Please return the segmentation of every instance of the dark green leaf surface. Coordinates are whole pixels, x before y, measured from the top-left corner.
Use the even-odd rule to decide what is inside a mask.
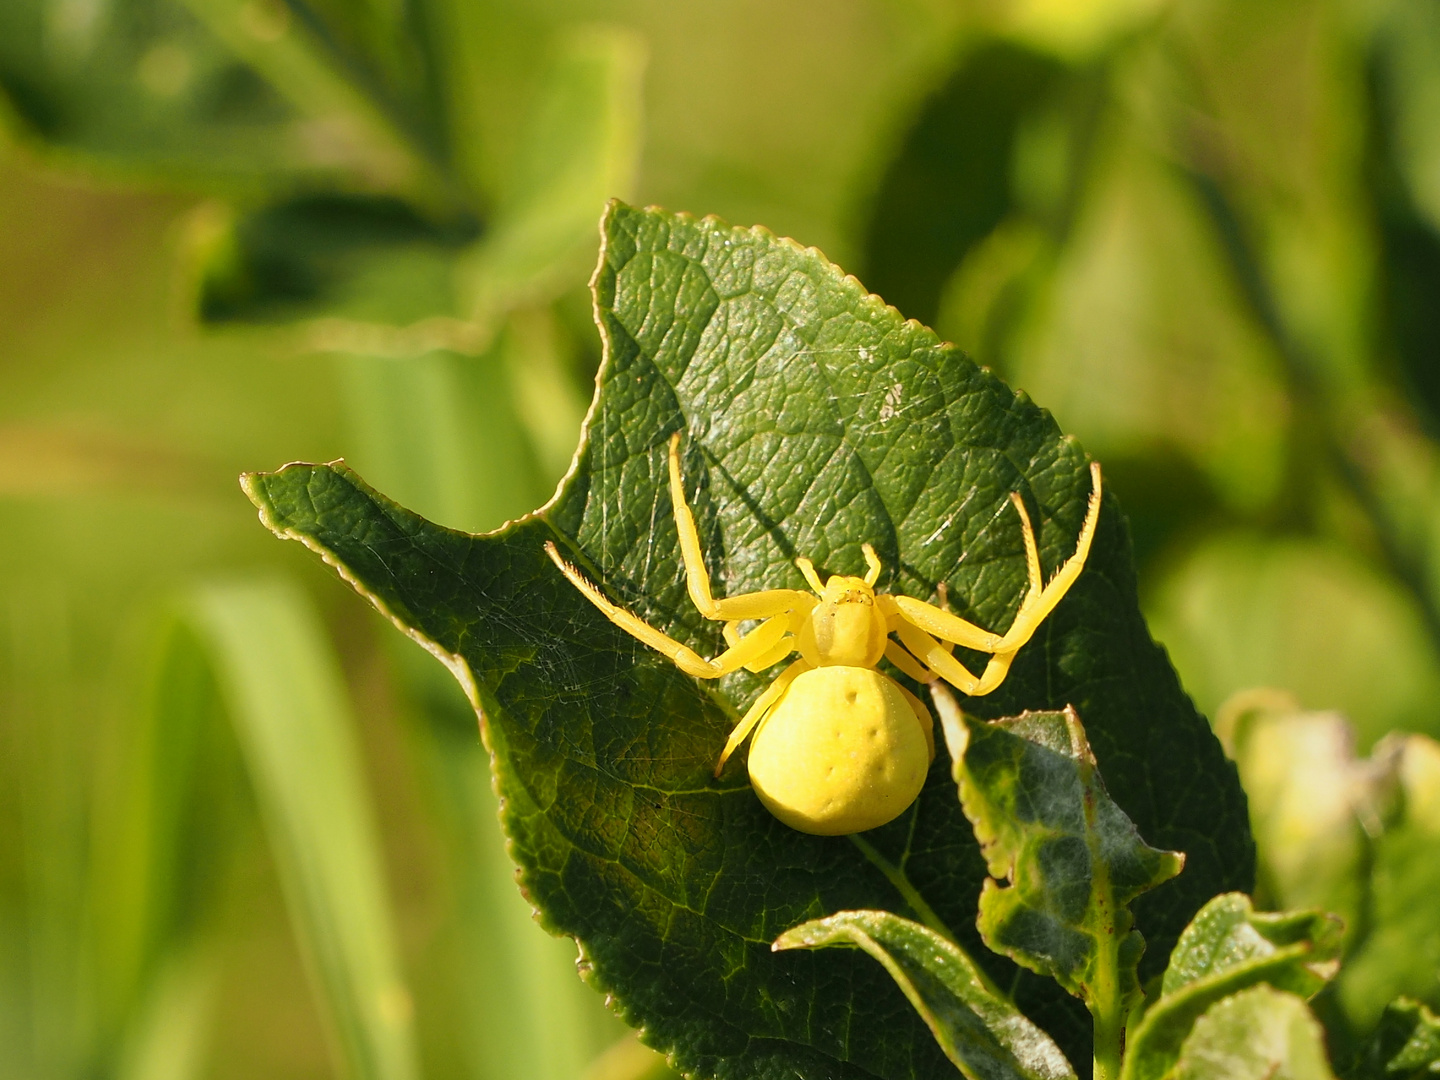
[[[319,312],[380,321],[409,321],[454,308],[453,258],[477,234],[477,224],[461,220],[440,228],[424,219],[414,208],[396,198],[330,193],[307,195],[271,204],[240,218],[216,246],[212,257],[201,269],[199,296],[200,317],[209,322],[266,322]]]
[[[553,539],[637,614],[705,653],[719,651],[720,627],[700,619],[688,602],[664,480],[669,434],[684,430],[684,475],[719,594],[804,583],[792,559],[807,553],[825,573],[856,571],[868,540],[886,563],[879,587],[929,599],[944,581],[956,611],[987,626],[1006,627],[1027,584],[1021,536],[1008,493],[1018,489],[1030,507],[1047,573],[1073,551],[1090,486],[1084,453],[1039,409],[845,277],[821,256],[768,233],[613,204],[594,286],[607,353],[581,454],[557,498],[540,513],[479,538],[434,526],[379,496],[342,465],[298,465],[245,480],[267,526],[318,551],[380,608],[449,664],[482,709],[522,883],[552,929],[580,939],[590,977],[655,1044],[696,1076],[918,1078],[950,1067],[903,996],[865,957],[770,952],[769,943],[788,927],[844,909],[888,909],[911,915],[922,904],[975,954],[974,909],[985,868],[941,761],[914,808],[859,844],[795,833],[768,815],[750,790],[738,760],[717,782],[710,774],[728,730],[766,680],[746,673],[703,687],[611,625],[553,569],[541,546]],[[1004,686],[967,706],[989,717],[1072,703],[1083,711],[1112,795],[1153,842],[1188,852],[1190,872],[1137,905],[1140,926],[1162,955],[1201,904],[1218,890],[1250,887],[1253,853],[1236,776],[1140,619],[1123,517],[1107,500],[1085,573],[1017,659]],[[1088,1017],[1052,986],[987,955],[978,958],[1075,1060],[1089,1060]]]
[[[982,889],[978,924],[986,945],[1032,970],[1055,978],[1067,991],[1083,999],[1096,1017],[1123,1018],[1141,991],[1136,969],[1146,944],[1127,906],[1134,898],[1180,873],[1184,856],[1150,847],[1107,793],[1076,711],[1029,712],[992,722],[973,719],[956,710],[941,709],[963,808],[973,825],[991,876]]]
[[[780,936],[772,946],[777,950],[845,945],[856,946],[881,963],[925,1021],[950,1060],[971,1080],[1058,1080],[1076,1077],[1073,1069],[1053,1041],[1001,995],[962,949],[930,928],[884,911],[851,911],[802,924]]]
[[[1327,1058],[1322,1028],[1300,997],[1262,985],[1223,999],[1202,1016],[1185,1042],[1181,1057],[1171,1077],[1175,1080],[1334,1080]]]
[[[1155,1080],[1168,1074],[1197,1018],[1220,999],[1262,983],[1305,997],[1313,996],[1334,974],[1344,928],[1336,917],[1316,912],[1257,913],[1246,895],[1235,893],[1218,896],[1204,907],[1180,938],[1163,978],[1161,999],[1151,1007],[1129,1040],[1125,1064],[1124,1080]]]

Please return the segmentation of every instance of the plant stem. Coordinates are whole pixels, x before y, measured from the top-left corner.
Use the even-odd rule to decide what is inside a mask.
[[[1119,1010],[1106,1014],[1094,1014],[1094,1043],[1093,1080],[1118,1080],[1121,1071],[1124,1025]]]

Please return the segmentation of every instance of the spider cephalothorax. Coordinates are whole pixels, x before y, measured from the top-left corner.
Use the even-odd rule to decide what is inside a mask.
[[[800,655],[761,693],[732,732],[715,768],[716,775],[753,730],[748,772],[755,791],[774,815],[797,830],[822,835],[848,834],[878,827],[904,811],[919,793],[934,752],[932,716],[921,700],[876,667],[883,657],[908,676],[927,683],[940,677],[971,697],[990,693],[1002,683],[1015,656],[1076,580],[1088,555],[1100,510],[1101,476],[1098,464],[1091,463],[1093,490],[1075,552],[1044,585],[1033,529],[1019,494],[1010,496],[1020,517],[1030,583],[1009,630],[1000,636],[914,597],[874,591],[883,565],[868,542],[862,546],[868,569],[865,578],[837,575],[822,583],[809,558],[795,560],[814,593],[786,588],[714,599],[694,520],[684,496],[676,432],[669,445],[670,490],[690,597],[703,616],[723,622],[728,649],[709,661],[610,600],[546,543],[547,553],[568,579],[616,625],[666,656],[684,672],[700,678],[717,678],[740,668],[762,672],[796,652]],[[956,644],[991,656],[978,678],[952,655]],[[743,635],[739,624],[755,620],[761,623]]]

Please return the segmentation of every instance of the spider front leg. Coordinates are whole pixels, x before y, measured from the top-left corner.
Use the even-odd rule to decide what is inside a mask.
[[[687,588],[692,601],[703,616],[713,620],[737,621],[768,617],[813,602],[808,594],[801,591],[784,589],[768,590],[717,600],[712,595],[710,578],[705,563],[693,514],[686,501],[680,465],[679,450],[681,435],[677,430],[671,437],[668,454],[669,482],[672,505],[687,581]]]
[[[772,664],[781,657],[775,655],[795,621],[791,611],[774,599],[755,616],[767,620],[748,634],[742,636],[714,659],[708,660],[612,601],[560,556],[553,542],[546,541],[546,553],[569,581],[615,625],[668,658],[685,673],[701,678],[717,678],[773,655]]]
[[[745,715],[732,731],[714,769],[714,775],[718,777],[728,759],[783,695],[797,676],[812,668],[805,660],[799,658],[783,672],[758,696]]]

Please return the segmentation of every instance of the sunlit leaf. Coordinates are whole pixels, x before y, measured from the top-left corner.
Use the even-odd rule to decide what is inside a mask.
[[[843,912],[799,925],[777,938],[775,950],[856,946],[881,963],[917,1010],[948,1057],[969,1080],[1073,1080],[1075,1072],[1053,1041],[1006,1000],[962,949],[932,929],[884,911]]]
[[[486,322],[521,300],[544,299],[581,272],[596,250],[595,213],[610,198],[627,196],[635,180],[640,142],[640,81],[645,61],[644,43],[632,33],[612,28],[571,32],[558,50],[527,128],[524,145],[495,212],[491,231],[460,271],[466,289],[465,308],[475,318]]]
[[[1216,729],[1237,763],[1249,798],[1252,824],[1259,845],[1261,882],[1272,902],[1289,907],[1312,905],[1338,912],[1346,921],[1346,960],[1338,977],[1337,998],[1358,1033],[1369,1031],[1392,1000],[1402,993],[1440,1004],[1440,917],[1430,899],[1440,884],[1432,853],[1440,839],[1440,747],[1429,736],[1392,734],[1377,744],[1367,759],[1356,756],[1352,728],[1339,714],[1304,712],[1290,696],[1271,691],[1241,693],[1221,710]]]
[[[268,526],[319,551],[377,606],[449,664],[483,712],[509,832],[527,891],[552,929],[580,939],[590,980],[613,994],[625,1017],[686,1070],[720,1076],[918,1076],[947,1065],[909,1005],[881,970],[862,958],[769,952],[769,942],[787,927],[843,909],[929,910],[968,946],[983,866],[943,765],[936,765],[915,809],[859,844],[795,833],[768,815],[736,765],[717,781],[711,773],[726,732],[764,682],[746,672],[704,689],[612,626],[553,569],[542,548],[548,538],[579,555],[608,590],[661,628],[712,654],[722,637],[689,606],[663,482],[670,433],[685,430],[684,469],[717,586],[730,593],[803,582],[791,559],[805,551],[828,573],[861,566],[859,544],[872,541],[889,569],[881,587],[932,598],[943,580],[956,609],[986,625],[1006,626],[1028,581],[1010,490],[1034,500],[1042,563],[1051,569],[1072,552],[1091,483],[1083,454],[1040,411],[915,324],[907,324],[818,255],[764,232],[616,205],[608,215],[595,293],[608,352],[584,447],[562,493],[542,512],[482,538],[439,528],[385,500],[342,466],[297,466],[244,481]],[[1139,616],[1120,513],[1108,500],[1086,571],[996,693],[971,705],[991,716],[1073,702],[1090,716],[1090,734],[1114,797],[1154,840],[1192,853],[1192,873],[1139,908],[1140,923],[1162,951],[1210,894],[1249,883],[1251,855],[1239,787],[1203,722],[1192,710]],[[1017,1002],[1077,1060],[1088,1056],[1088,1026],[1060,992],[1029,976],[1018,983]],[[842,1037],[860,1003],[867,1014],[863,1036]],[[1000,958],[976,959],[1008,981],[1016,976]]]
[[[1258,986],[1223,999],[1208,1010],[1197,1022],[1182,1048],[1181,1056],[1170,1076],[1175,1080],[1334,1080],[1327,1058],[1323,1030],[1299,996],[1265,986]]]
[[[1397,785],[1395,747],[1382,744],[1369,759],[1356,758],[1354,730],[1341,714],[1305,712],[1292,696],[1277,691],[1255,690],[1238,693],[1223,705],[1216,717],[1216,731],[1239,768],[1259,849],[1259,882],[1268,903],[1287,909],[1311,907],[1338,914],[1345,922],[1347,938],[1365,929],[1371,832],[1378,834],[1391,810]]]
[[[1340,949],[1341,925],[1337,918],[1317,912],[1256,913],[1248,896],[1233,893],[1220,895],[1205,906],[1182,935],[1165,972],[1159,1000],[1152,1004],[1128,1039],[1123,1074],[1125,1080],[1157,1080],[1168,1075],[1198,1018],[1219,1000],[1262,983],[1304,997],[1313,996],[1334,974]]]
[[[936,696],[964,812],[973,826],[990,874],[980,895],[978,925],[986,945],[1030,969],[1053,978],[1070,993],[1084,1000],[1100,1027],[1106,1024],[1113,1036],[1141,994],[1137,968],[1146,944],[1128,907],[1135,898],[1180,873],[1185,856],[1146,845],[1133,823],[1109,796],[1076,711],[1028,712],[994,721],[977,720],[941,703],[940,691]]]
[[[179,949],[158,965],[119,1056],[118,1080],[193,1080],[203,1075],[209,1034],[215,1019],[217,964],[213,949],[204,946]]]
[[[1371,1025],[1389,1001],[1402,994],[1421,999],[1434,1007],[1440,1007],[1440,907],[1435,901],[1440,892],[1440,790],[1440,743],[1423,735],[1401,736],[1397,750],[1401,813],[1374,841],[1369,886],[1368,933],[1342,968],[1339,991],[1346,1010],[1363,1030]]]

